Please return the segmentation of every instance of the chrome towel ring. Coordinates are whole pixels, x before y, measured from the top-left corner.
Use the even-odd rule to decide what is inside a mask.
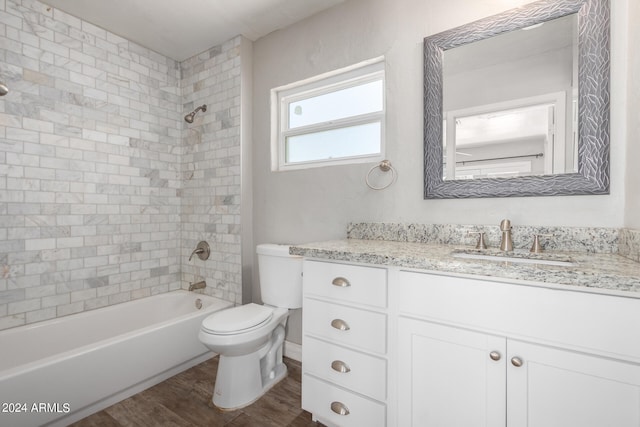
[[[397,178],[397,174],[395,169],[391,164],[390,160],[382,160],[379,164],[372,167],[368,172],[365,179],[366,183],[368,187],[374,190],[380,190],[385,189],[391,185]],[[373,186],[370,182],[370,174],[378,167],[382,172],[386,172],[391,171],[391,180],[385,185],[378,187]]]

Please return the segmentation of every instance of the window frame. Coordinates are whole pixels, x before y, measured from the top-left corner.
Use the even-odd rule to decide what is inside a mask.
[[[271,89],[271,171],[278,171],[295,170],[326,166],[372,162],[383,160],[385,151],[386,90],[384,57],[379,57],[290,84]],[[286,162],[287,138],[293,136],[304,135],[345,128],[371,123],[380,123],[380,149],[378,153],[367,154],[289,163]],[[292,103],[368,83],[375,81],[382,81],[382,110],[378,112],[368,113],[298,127],[290,129],[288,125],[289,117],[289,105]]]

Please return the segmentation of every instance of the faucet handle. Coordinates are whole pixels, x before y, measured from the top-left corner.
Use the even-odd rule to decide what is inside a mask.
[[[205,241],[200,241],[189,257],[190,262],[194,255],[196,255],[202,260],[206,260],[209,258],[210,254],[210,248],[209,244]]]
[[[552,237],[555,235],[551,234],[535,234],[532,246],[530,250],[531,253],[541,253],[543,252],[543,248],[541,244],[540,243],[540,238],[543,237]]]
[[[474,234],[478,234],[478,240],[475,249],[480,249],[485,250],[483,249],[488,249],[488,247],[485,240],[485,232],[479,232],[481,231],[473,232],[475,231],[470,231],[466,234],[470,235]]]

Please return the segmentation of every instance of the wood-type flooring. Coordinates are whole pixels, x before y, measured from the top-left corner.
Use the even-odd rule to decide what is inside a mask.
[[[96,413],[73,424],[72,427],[135,427],[140,426],[159,427],[163,426],[264,427],[318,427],[322,424],[312,422],[310,413],[302,410],[300,406],[301,390],[301,366],[299,362],[285,358],[289,373],[287,377],[256,402],[240,410],[224,412],[214,407],[211,400],[218,362],[217,356],[166,380],[161,383]]]

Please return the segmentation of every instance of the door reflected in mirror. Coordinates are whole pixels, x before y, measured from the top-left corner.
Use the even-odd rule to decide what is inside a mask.
[[[443,179],[452,180],[576,173],[578,169],[578,32],[577,13],[569,15],[516,31],[512,31],[447,50],[443,53],[443,142]]]

